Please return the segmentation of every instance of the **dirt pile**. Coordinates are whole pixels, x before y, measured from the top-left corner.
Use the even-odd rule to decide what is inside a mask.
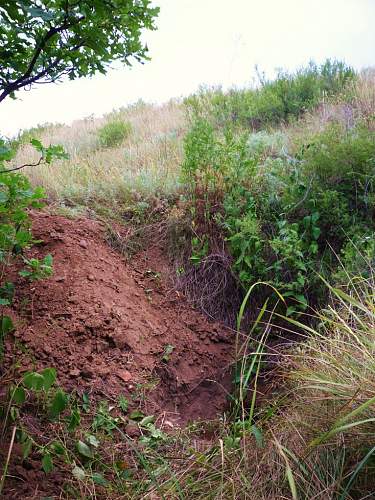
[[[57,367],[59,383],[66,389],[89,392],[94,397],[113,399],[120,394],[131,395],[135,389],[146,386],[154,388],[148,392],[148,404],[155,410],[166,411],[173,422],[185,422],[192,419],[213,417],[224,407],[229,381],[229,369],[232,359],[232,334],[221,325],[212,323],[191,308],[183,297],[167,286],[164,277],[165,261],[159,248],[147,249],[130,264],[109,246],[104,237],[104,226],[99,222],[87,219],[73,220],[43,212],[33,215],[33,232],[36,240],[42,240],[30,251],[30,256],[41,257],[49,253],[54,257],[54,275],[46,280],[29,283],[19,277],[14,312],[18,326],[15,335],[30,351],[24,355],[24,368]],[[7,352],[8,364],[13,353]],[[34,367],[30,360],[30,354],[34,361]]]

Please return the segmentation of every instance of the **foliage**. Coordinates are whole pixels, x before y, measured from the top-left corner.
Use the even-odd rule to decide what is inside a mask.
[[[20,271],[20,275],[31,280],[44,278],[52,275],[52,255],[47,255],[41,260],[34,258],[29,259],[23,254],[34,242],[31,232],[28,208],[41,208],[43,205],[42,200],[45,194],[41,188],[32,188],[28,178],[17,171],[25,166],[7,168],[6,164],[12,159],[14,152],[10,146],[4,141],[0,141],[0,265],[2,280],[0,287],[1,328],[0,333],[0,362],[3,354],[5,336],[14,329],[13,323],[10,317],[3,312],[3,308],[12,304],[15,291],[15,287],[13,283],[3,280],[9,266],[13,265],[17,258],[25,264],[25,268]],[[50,163],[54,157],[62,158],[66,156],[60,146],[50,146],[46,148],[38,140],[32,139],[32,145],[40,155],[39,163],[43,162]]]
[[[329,124],[325,130],[310,137],[307,143],[300,144],[292,156],[288,151],[288,145],[282,135],[262,132],[250,134],[217,133],[209,121],[200,118],[195,120],[185,139],[185,160],[182,167],[183,178],[189,189],[191,211],[195,234],[191,241],[192,257],[198,264],[224,242],[232,258],[232,269],[245,290],[256,281],[270,282],[289,300],[288,314],[305,309],[309,298],[314,301],[319,300],[322,287],[317,276],[322,272],[329,276],[337,265],[337,255],[345,251],[345,265],[350,266],[346,246],[352,236],[360,240],[369,238],[373,231],[375,158],[374,133],[361,123],[348,130],[338,123]],[[202,245],[197,248],[197,242],[205,242],[204,253]],[[371,250],[374,257],[373,248],[367,245],[367,256]]]
[[[275,80],[271,81],[262,80],[259,89],[234,89],[226,93],[219,89],[202,89],[199,94],[191,96],[184,101],[193,116],[208,117],[216,127],[237,127],[258,129],[278,124],[300,116],[307,110],[311,109],[318,104],[324,96],[331,96],[342,92],[346,84],[354,78],[355,72],[343,62],[327,60],[323,65],[319,66],[312,62],[306,67],[300,69],[293,73],[280,70]]]
[[[65,75],[71,80],[85,76],[91,76],[97,72],[106,73],[111,62],[118,61],[130,65],[133,59],[140,62],[147,60],[147,49],[141,39],[142,29],[154,29],[153,21],[160,9],[150,6],[149,0],[113,0],[106,2],[99,0],[59,0],[34,2],[33,0],[5,0],[0,7],[0,85],[1,91],[0,102],[8,95],[14,96],[15,91],[35,83],[57,82]]]
[[[128,138],[132,131],[131,123],[118,120],[114,120],[107,123],[98,129],[98,133],[99,141],[100,146],[104,148],[112,148],[121,144],[124,140]]]

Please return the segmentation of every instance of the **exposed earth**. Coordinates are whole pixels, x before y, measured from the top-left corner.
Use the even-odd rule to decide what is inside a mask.
[[[147,387],[147,410],[165,413],[167,419],[175,426],[192,420],[213,418],[224,408],[230,386],[230,370],[233,352],[233,333],[219,324],[210,322],[192,307],[183,296],[174,290],[168,280],[168,266],[161,247],[151,245],[129,263],[106,242],[104,223],[89,219],[72,220],[45,212],[33,213],[33,236],[40,241],[27,255],[40,258],[52,253],[54,273],[49,279],[30,283],[18,277],[17,295],[12,313],[18,326],[14,336],[28,349],[21,357],[24,361],[23,369],[36,369],[53,366],[58,370],[58,382],[66,390],[90,393],[91,397],[111,400],[121,394],[126,397],[143,387]],[[8,349],[6,363],[11,363],[12,353]]]

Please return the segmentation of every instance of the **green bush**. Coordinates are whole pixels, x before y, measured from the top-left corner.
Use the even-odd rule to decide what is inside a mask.
[[[263,81],[261,87],[257,89],[233,89],[225,94],[220,88],[202,89],[198,94],[191,96],[184,101],[191,115],[209,118],[216,127],[234,127],[258,129],[265,127],[273,126],[297,117],[318,104],[324,95],[333,96],[343,91],[348,82],[352,80],[355,76],[353,69],[347,66],[343,62],[327,60],[323,65],[318,66],[314,62],[292,74],[281,70],[274,81]]]
[[[185,139],[185,160],[182,167],[183,177],[188,187],[195,236],[206,243],[205,256],[224,246],[232,259],[232,270],[245,291],[257,281],[268,282],[277,288],[288,300],[288,314],[305,309],[309,298],[314,301],[320,300],[323,287],[318,275],[324,273],[328,279],[338,266],[338,257],[341,253],[346,265],[353,270],[359,267],[347,245],[351,238],[368,243],[365,252],[368,259],[373,248],[365,237],[374,230],[374,210],[375,146],[374,133],[360,124],[349,130],[335,123],[329,124],[324,131],[317,134],[306,144],[302,145],[298,154],[293,157],[287,152],[287,140],[281,132],[269,134],[263,131],[250,135],[216,131],[209,120],[197,119]]]
[[[109,122],[104,125],[98,129],[98,133],[99,143],[101,147],[106,148],[111,148],[120,145],[123,141],[129,137],[132,131],[132,125],[128,122],[121,121],[117,119]]]

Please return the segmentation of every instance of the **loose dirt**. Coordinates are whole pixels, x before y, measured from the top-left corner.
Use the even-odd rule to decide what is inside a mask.
[[[163,412],[173,425],[183,424],[191,420],[214,418],[225,406],[230,385],[230,371],[233,349],[233,334],[220,324],[210,322],[191,307],[185,298],[175,291],[168,281],[168,266],[161,247],[151,245],[129,263],[105,241],[105,225],[100,222],[88,219],[71,220],[45,212],[33,214],[33,234],[39,242],[27,255],[41,258],[50,252],[54,260],[54,275],[48,279],[31,283],[18,277],[17,295],[12,313],[17,324],[15,336],[23,347],[14,347],[23,361],[22,370],[55,366],[58,372],[58,382],[65,390],[89,393],[92,398],[112,400],[120,395],[130,398],[135,391],[146,391],[145,406],[151,412]],[[6,362],[9,366],[14,353],[8,350]]]

